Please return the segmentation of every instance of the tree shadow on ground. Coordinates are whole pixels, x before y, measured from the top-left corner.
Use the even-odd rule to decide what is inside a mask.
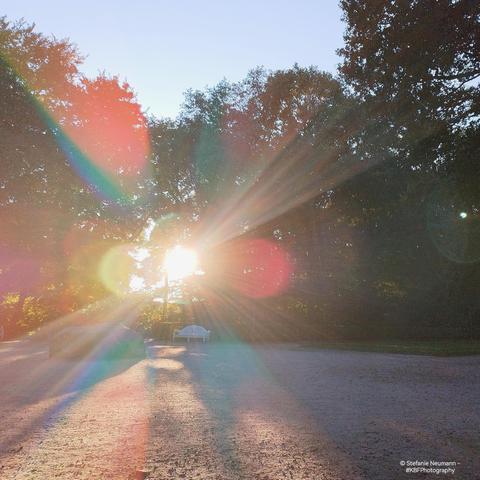
[[[192,391],[187,402],[177,401],[177,408],[181,409],[184,404],[188,410],[193,402],[198,402],[203,408],[198,413],[200,422],[206,423],[204,441],[213,446],[220,455],[222,465],[226,470],[228,478],[261,478],[263,469],[265,476],[277,474],[285,466],[285,473],[277,478],[295,478],[299,475],[313,475],[333,473],[332,478],[341,478],[345,468],[356,469],[356,478],[363,478],[348,455],[343,455],[343,465],[335,465],[329,456],[334,453],[335,444],[327,438],[322,430],[313,428],[303,414],[302,406],[297,404],[290,392],[286,392],[271,373],[254,347],[240,342],[220,342],[208,345],[193,343],[179,347],[168,347],[162,358],[173,359],[179,364],[174,369],[148,367],[152,383],[159,386],[184,382]],[[152,431],[169,429],[164,423],[170,421],[168,417],[154,414],[152,418]],[[181,432],[180,422],[190,425],[191,420],[189,416],[182,417],[176,413],[177,418],[173,421],[172,432]],[[296,459],[304,447],[309,449],[299,465]],[[245,431],[251,419],[259,431]],[[326,449],[315,449],[316,437]],[[302,429],[312,431],[305,435],[296,436]],[[188,449],[192,449],[189,438],[183,443]],[[297,440],[300,444],[307,437],[308,445],[294,445]],[[284,398],[288,405],[281,405]],[[296,452],[288,451],[292,447]],[[312,459],[311,465],[306,467]]]
[[[83,397],[96,385],[108,379],[121,374],[144,359],[136,357],[124,358],[112,356],[103,359],[100,354],[93,359],[85,358],[68,359],[64,358],[48,358],[48,348],[44,343],[25,341],[6,351],[0,351],[0,383],[3,387],[0,395],[4,414],[13,418],[18,414],[22,419],[14,434],[0,439],[0,457],[8,451],[14,451],[18,445],[27,440],[34,431],[42,425],[47,425],[53,416],[65,411]],[[24,414],[29,408],[42,403],[48,405],[29,418],[25,418]]]

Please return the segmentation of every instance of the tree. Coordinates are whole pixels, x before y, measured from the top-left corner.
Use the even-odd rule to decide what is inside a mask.
[[[98,239],[104,239],[104,250],[115,241],[135,238],[139,220],[138,209],[143,207],[142,188],[149,151],[146,121],[130,87],[104,75],[92,80],[86,78],[78,71],[83,59],[69,41],[50,38],[36,32],[34,26],[21,22],[11,23],[3,16],[0,20],[0,183],[0,200],[2,227],[0,238],[0,254],[2,258],[0,277],[0,294],[10,296],[10,312],[13,299],[17,299],[11,322],[19,324],[24,301],[29,295],[55,297],[68,309],[108,293],[98,284],[81,285],[71,280],[79,252],[72,252],[68,240],[88,230]],[[97,248],[94,257],[102,257]]]
[[[364,134],[371,138],[367,149],[375,149],[375,142],[388,146],[388,157],[402,157],[402,166],[433,170],[448,169],[445,163],[452,162],[451,151],[458,147],[451,142],[453,133],[460,130],[466,132],[465,126],[478,125],[480,90],[477,80],[480,76],[480,7],[477,2],[468,1],[432,0],[417,2],[399,1],[369,1],[343,0],[341,4],[347,26],[345,37],[346,45],[338,52],[345,58],[339,72],[345,82],[364,102],[367,116]],[[379,134],[385,139],[379,142]]]
[[[480,7],[477,2],[438,0],[416,2],[398,1],[366,1],[346,0],[341,2],[346,24],[345,45],[339,52],[345,58],[339,72],[345,84],[359,98],[363,125],[351,138],[355,146],[354,153],[360,161],[370,163],[370,169],[335,191],[334,202],[344,213],[355,213],[368,235],[368,244],[375,246],[367,260],[364,275],[370,285],[396,284],[405,293],[403,315],[421,323],[439,309],[444,312],[442,328],[454,330],[453,321],[457,322],[459,332],[463,321],[472,315],[466,311],[479,308],[465,287],[478,272],[478,268],[450,264],[435,237],[441,231],[432,227],[432,223],[448,225],[450,229],[440,234],[475,242],[478,237],[478,162],[473,160],[478,153],[480,92],[478,81],[480,74]],[[458,219],[464,209],[470,215],[468,225],[447,220],[453,216]],[[470,264],[475,258],[460,255],[461,242],[457,242],[455,255]],[[457,287],[439,280],[443,275],[455,276]],[[431,211],[442,212],[446,217],[432,221]],[[443,204],[456,205],[447,214]]]

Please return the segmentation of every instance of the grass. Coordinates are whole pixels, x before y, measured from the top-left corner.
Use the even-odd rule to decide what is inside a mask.
[[[417,355],[448,356],[457,356],[480,355],[480,340],[425,340],[421,341],[395,340],[389,341],[374,341],[352,342],[318,342],[301,345],[300,348],[305,348],[345,350],[368,352],[391,353]]]

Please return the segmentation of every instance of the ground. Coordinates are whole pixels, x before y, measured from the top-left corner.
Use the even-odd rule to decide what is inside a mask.
[[[221,344],[178,346],[151,345],[148,359],[117,362],[81,362],[48,358],[45,346],[37,341],[0,343],[0,400],[2,407],[0,430],[0,479],[130,479],[141,478],[158,479],[279,480],[283,479],[378,480],[409,478],[480,478],[479,440],[480,422],[480,357],[437,357],[297,348],[293,345],[249,346],[242,344]],[[455,474],[406,474],[400,463],[414,460],[456,462]]]

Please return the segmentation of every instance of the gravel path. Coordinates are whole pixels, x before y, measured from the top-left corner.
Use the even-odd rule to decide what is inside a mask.
[[[149,349],[149,358],[140,362],[78,362],[48,359],[45,348],[28,342],[7,342],[0,345],[0,398],[2,409],[0,428],[0,478],[5,480],[84,479],[112,479],[117,480],[141,478],[140,470],[145,471],[148,479],[199,479],[238,480],[325,479],[334,480],[424,478],[480,479],[480,357],[442,358],[318,350],[303,350],[290,345],[251,347],[239,344],[227,345],[154,346]],[[406,473],[400,462],[423,461],[456,462],[455,473]]]

